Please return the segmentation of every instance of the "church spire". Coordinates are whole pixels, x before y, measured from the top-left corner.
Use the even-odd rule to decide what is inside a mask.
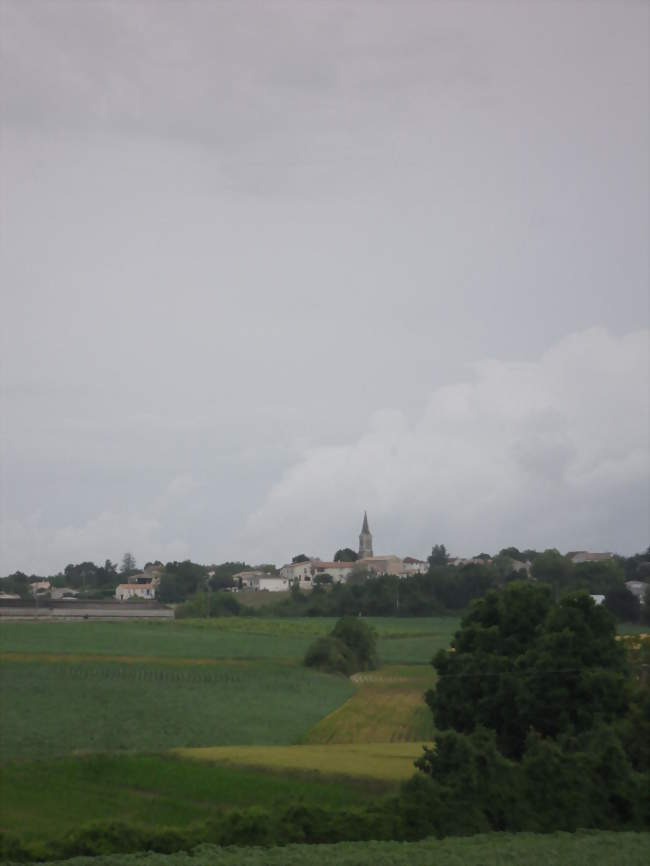
[[[367,514],[364,510],[364,516],[361,533],[359,537],[359,559],[373,556],[372,539],[372,534],[370,533]]]

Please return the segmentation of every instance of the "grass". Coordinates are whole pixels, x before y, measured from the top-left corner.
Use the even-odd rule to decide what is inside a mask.
[[[234,807],[286,805],[297,802],[340,808],[365,800],[374,790],[338,780],[288,777],[251,770],[184,760],[170,755],[100,755],[24,763],[14,762],[3,766],[0,787],[0,807],[3,828],[29,840],[43,840],[59,836],[82,823],[107,818],[157,825],[181,827],[207,819],[215,814]]]
[[[408,843],[390,842],[361,842],[330,845],[291,845],[280,848],[220,848],[206,844],[190,853],[132,855],[112,855],[104,857],[81,857],[66,861],[66,866],[155,866],[332,866],[472,866],[624,866],[646,866],[650,857],[650,833],[583,831],[574,834],[560,833],[541,835],[526,833],[515,834],[495,833],[456,838],[434,839]]]
[[[348,680],[319,673],[297,666],[278,665],[272,662],[234,663],[177,666],[157,663],[61,662],[46,664],[30,661],[4,662],[0,679],[3,707],[1,716],[0,759],[35,759],[75,753],[122,751],[157,751],[179,746],[196,746],[220,744],[288,744],[298,741],[309,728],[352,695],[355,687]]]
[[[424,742],[433,739],[433,717],[423,698],[425,691],[434,686],[435,676],[433,669],[427,666],[390,666],[378,671],[355,675],[354,679],[358,690],[342,705],[316,724],[308,733],[305,739],[305,743],[355,743]]]
[[[242,767],[252,767],[283,772],[316,773],[322,776],[345,777],[395,783],[408,779],[416,772],[412,762],[422,754],[421,743],[394,743],[304,745],[271,747],[265,746],[254,746],[218,747],[174,750],[179,756],[196,760]]]

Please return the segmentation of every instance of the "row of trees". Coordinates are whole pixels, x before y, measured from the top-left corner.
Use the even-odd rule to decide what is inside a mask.
[[[493,557],[482,553],[472,562],[462,566],[451,566],[445,545],[433,546],[427,573],[403,578],[388,575],[380,577],[358,567],[344,585],[334,583],[330,574],[316,577],[314,590],[308,594],[301,593],[295,588],[290,599],[272,605],[272,611],[281,614],[339,616],[350,614],[415,616],[432,615],[465,610],[474,599],[482,597],[491,589],[503,586],[521,577],[520,563],[530,563],[530,578],[536,582],[551,586],[556,600],[565,592],[580,590],[605,595],[605,604],[619,619],[627,621],[648,621],[650,612],[625,585],[626,579],[650,580],[650,549],[627,559],[621,557],[575,564],[556,550],[537,551],[506,548]],[[229,562],[208,566],[186,561],[146,563],[159,567],[158,599],[164,603],[181,603],[203,592],[212,593],[235,587],[234,574],[252,567],[244,562]],[[66,586],[95,597],[112,596],[117,585],[137,572],[136,560],[131,554],[126,552],[119,567],[108,559],[101,567],[92,562],[67,565],[62,573],[51,579],[54,586]],[[30,578],[19,571],[2,580],[0,585],[3,591],[31,597]],[[356,553],[347,547],[336,551],[335,560],[354,562]],[[273,564],[263,564],[254,568],[273,573],[277,571]],[[292,559],[298,563],[307,559],[306,554],[299,554]]]
[[[461,566],[431,565],[427,573],[408,576],[404,578],[390,575],[377,576],[361,571],[352,574],[346,583],[332,583],[327,574],[316,580],[312,592],[302,593],[294,586],[290,598],[273,604],[272,611],[281,615],[331,616],[357,615],[376,616],[430,616],[466,610],[475,599],[482,598],[492,589],[502,588],[521,578],[521,573],[512,570],[512,559],[508,569],[500,567],[499,562],[481,562]],[[648,621],[649,605],[642,606],[638,598],[625,587],[625,571],[621,563],[615,560],[590,562],[574,565],[552,550],[540,555],[533,565],[532,583],[548,587],[556,598],[567,592],[580,590],[605,596],[605,606],[622,621]]]

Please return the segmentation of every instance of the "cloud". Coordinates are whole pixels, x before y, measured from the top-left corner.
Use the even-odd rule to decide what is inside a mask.
[[[612,549],[628,553],[646,546],[649,511],[648,329],[618,338],[599,327],[567,336],[533,363],[512,363],[492,360],[474,364],[472,380],[435,389],[419,419],[410,424],[401,411],[377,411],[362,435],[339,447],[312,448],[274,485],[261,507],[248,520],[244,535],[253,559],[271,555],[282,558],[300,550],[329,556],[339,546],[355,543],[362,512],[368,508],[379,551],[425,555],[433,543],[443,542],[459,555],[498,550],[502,546]]]
[[[60,526],[44,526],[42,512],[36,511],[26,520],[9,519],[2,524],[2,564],[0,574],[5,574],[17,569],[33,573],[47,574],[62,570],[68,562],[93,561],[101,564],[107,557],[118,562],[126,550],[133,552],[139,565],[154,559],[165,561],[188,558],[191,550],[187,541],[170,533],[165,519],[171,508],[186,506],[188,498],[201,486],[188,474],[182,474],[171,480],[159,497],[144,506],[126,507],[122,510],[105,510],[79,523]]]

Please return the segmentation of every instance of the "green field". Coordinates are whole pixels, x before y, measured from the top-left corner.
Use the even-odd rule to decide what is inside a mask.
[[[344,678],[325,675],[296,665],[281,665],[271,662],[241,662],[195,665],[122,663],[109,661],[59,661],[52,663],[29,661],[4,662],[0,682],[3,696],[1,760],[37,758],[74,753],[129,751],[157,751],[179,746],[204,746],[218,744],[290,744],[298,741],[309,728],[354,693],[354,685]]]
[[[64,862],[69,866],[199,866],[453,866],[646,866],[650,858],[650,834],[620,832],[592,831],[572,834],[560,833],[544,835],[491,833],[462,838],[432,839],[412,843],[382,842],[341,843],[334,845],[291,845],[281,848],[220,848],[205,844],[191,853],[131,855],[101,857],[78,857]]]
[[[227,808],[300,802],[339,807],[375,796],[413,772],[412,762],[431,733],[431,717],[421,698],[433,681],[433,670],[425,663],[439,647],[447,645],[457,619],[371,620],[379,635],[380,652],[395,658],[414,658],[419,664],[387,668],[357,682],[308,670],[300,662],[311,640],[332,630],[332,619],[268,619],[255,617],[154,623],[138,622],[5,623],[0,630],[2,709],[0,717],[0,760],[4,763],[0,788],[1,826],[38,843],[89,821],[111,818],[182,828]],[[231,748],[253,747],[223,766],[224,753],[210,755],[209,763],[172,757],[169,751],[180,747]],[[326,751],[328,744],[359,744],[355,751]],[[309,744],[304,747],[281,749],[296,743]]]
[[[281,619],[232,617],[207,620],[182,620],[175,622],[82,622],[60,623],[15,622],[2,624],[0,631],[0,652],[64,654],[87,654],[133,656],[150,658],[227,659],[245,658],[252,659],[301,660],[311,640],[332,630],[335,620],[327,618],[307,618]],[[452,617],[415,619],[367,618],[367,622],[377,628],[380,659],[389,663],[428,663],[436,651],[447,646],[460,621]]]
[[[48,761],[13,762],[3,765],[0,788],[2,827],[29,840],[53,838],[84,823],[109,818],[144,824],[181,827],[206,819],[226,809],[259,805],[268,807],[300,802],[338,808],[361,802],[376,793],[376,787],[335,780],[280,775],[180,759],[172,755],[95,755],[61,758]]]

